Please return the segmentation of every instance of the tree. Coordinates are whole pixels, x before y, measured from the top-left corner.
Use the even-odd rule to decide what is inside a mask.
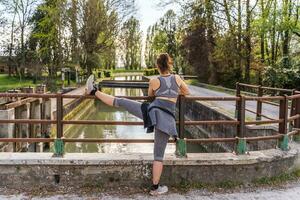
[[[118,17],[116,11],[109,11],[103,0],[89,0],[84,4],[83,17],[83,26],[81,30],[81,34],[80,39],[83,46],[83,53],[82,68],[86,69],[89,74],[92,73],[92,70],[100,67],[100,53],[111,50],[111,48],[115,48],[115,40],[117,36],[118,21]],[[115,59],[114,57],[110,59]]]
[[[25,58],[26,51],[25,47],[26,39],[25,33],[29,30],[29,22],[35,10],[38,1],[36,0],[2,0],[1,2],[0,0],[1,5],[3,5],[8,12],[13,15],[11,19],[11,36],[9,48],[9,74],[11,74],[12,59],[13,51],[16,51],[16,48],[14,46],[14,40],[16,27],[15,26],[20,30],[20,43],[19,50],[18,50],[20,58],[20,62],[19,64],[20,68],[19,72],[20,78],[25,75],[25,68],[26,56]]]
[[[124,57],[124,61],[125,69],[140,69],[141,67],[141,44],[142,34],[140,28],[140,24],[138,20],[133,17],[132,16],[129,20],[124,23],[122,29],[120,38],[121,36],[122,49]]]
[[[40,57],[42,61],[42,63],[46,65],[48,69],[49,77],[51,80],[57,76],[57,71],[63,67],[65,60],[64,55],[63,40],[64,42],[63,36],[64,28],[63,23],[63,19],[65,15],[64,11],[64,7],[66,2],[63,0],[47,0],[39,6],[33,18],[33,22],[35,25],[32,33],[34,38],[37,40],[37,44],[38,48],[37,50]]]
[[[166,52],[173,58],[174,62],[174,69],[177,73],[179,71],[180,59],[180,55],[179,51],[180,46],[179,42],[177,38],[178,30],[177,26],[179,22],[177,16],[173,10],[168,10],[162,18],[153,26],[148,29],[146,44],[146,48],[145,59],[148,67],[151,66],[151,67],[155,65],[155,58],[159,53]]]

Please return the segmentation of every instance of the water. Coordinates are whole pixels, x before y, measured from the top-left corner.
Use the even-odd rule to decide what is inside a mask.
[[[153,139],[154,137],[153,133],[147,134],[142,126],[130,126],[108,125],[73,125],[63,134],[67,138],[102,138],[117,139],[115,138],[124,139]],[[104,144],[82,143],[69,143],[65,145],[65,151],[71,153],[78,152],[87,153],[126,153],[153,153],[153,144]],[[123,109],[110,107],[104,104],[100,100],[90,102],[90,108],[86,110],[82,110],[78,115],[80,120],[103,120],[126,121],[143,121],[129,113]],[[143,91],[140,89],[114,88],[104,88],[104,92],[109,94],[121,96],[143,96]],[[135,76],[129,77],[116,77],[115,80],[141,80],[141,77]],[[175,149],[175,144],[169,144],[165,153],[174,153]]]

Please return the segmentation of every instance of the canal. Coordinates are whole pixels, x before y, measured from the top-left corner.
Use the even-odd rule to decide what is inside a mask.
[[[63,137],[70,138],[79,138],[81,139],[86,138],[125,139],[154,139],[154,133],[148,134],[142,126],[99,125],[74,125],[66,127]],[[70,153],[153,153],[153,144],[112,144],[108,143],[104,144],[82,143],[67,143],[65,146],[65,152]],[[90,100],[86,107],[78,112],[73,118],[77,120],[104,120],[127,121],[142,121],[129,113],[125,109],[111,107],[104,104],[98,100]],[[120,96],[142,96],[146,93],[141,90],[143,89],[120,88],[103,88],[104,93]],[[142,76],[124,76],[122,77],[115,77],[114,80],[141,80]],[[203,149],[197,145],[189,146],[188,151],[191,152],[198,152]],[[169,144],[165,153],[175,153],[175,144]]]

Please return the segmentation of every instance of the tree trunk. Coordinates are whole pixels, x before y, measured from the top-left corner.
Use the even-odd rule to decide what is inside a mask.
[[[72,63],[77,64],[79,63],[79,58],[78,45],[78,41],[79,35],[78,36],[77,18],[77,14],[78,10],[77,3],[78,5],[78,0],[72,0],[71,17],[71,26],[72,32],[71,45]]]
[[[283,18],[284,22],[283,22],[286,26],[286,27],[283,33],[282,51],[283,61],[283,65],[285,68],[289,67],[290,63],[289,62],[289,52],[290,34],[290,29],[291,28],[287,27],[287,23],[288,25],[290,21],[290,14],[291,10],[290,7],[292,3],[288,0],[285,0],[283,6]]]
[[[214,23],[213,14],[212,16],[213,10],[213,5],[211,1],[212,0],[205,0],[206,14],[207,12],[206,23],[207,32],[208,50],[208,57],[210,74],[209,81],[210,84],[216,84],[217,82],[217,73],[215,64],[213,60],[214,44],[215,46],[214,32],[213,27]]]
[[[276,22],[277,16],[276,12],[277,8],[277,0],[274,0],[273,16],[272,21],[272,25],[271,38],[272,36],[271,41],[271,65],[274,65],[276,61],[275,59],[276,57],[276,53],[275,55],[276,49]]]
[[[246,52],[246,56],[245,73],[245,81],[246,83],[250,83],[250,73],[251,57],[251,53],[252,49],[251,44],[251,17],[250,4],[250,0],[247,0],[246,3],[246,25],[245,36]]]
[[[18,8],[16,8],[14,13],[12,22],[10,38],[9,53],[8,64],[8,68],[9,76],[10,78],[13,72],[13,68],[12,70],[13,65],[13,61],[12,54],[14,43],[14,29],[15,23],[16,13],[16,9]]]
[[[261,30],[260,38],[260,42],[261,58],[261,63],[262,67],[264,67],[265,61],[265,30],[263,27]],[[265,19],[265,13],[264,4],[264,0],[261,0],[261,11],[262,23],[264,27]],[[262,82],[261,73],[261,68],[257,69],[257,73],[258,83],[260,86]]]
[[[25,64],[26,58],[25,59],[26,54],[25,56],[25,51],[24,36],[25,26],[24,23],[21,27],[21,52],[22,50],[21,54],[21,58],[20,73],[20,81],[21,79],[21,78],[25,76]]]
[[[238,67],[237,76],[239,80],[237,81],[241,81],[242,79],[242,74],[243,70],[242,63],[242,13],[241,4],[241,0],[238,0],[238,30],[237,35],[238,39],[237,46],[238,53],[237,66]]]

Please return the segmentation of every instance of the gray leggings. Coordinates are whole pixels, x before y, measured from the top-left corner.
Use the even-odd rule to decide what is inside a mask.
[[[168,134],[163,132],[158,129],[155,128],[154,148],[154,160],[162,162],[164,157],[165,150],[169,139],[170,137]],[[141,102],[131,100],[123,98],[115,98],[114,102],[114,106],[123,108],[133,115],[141,119],[143,119],[143,115],[141,109]]]

